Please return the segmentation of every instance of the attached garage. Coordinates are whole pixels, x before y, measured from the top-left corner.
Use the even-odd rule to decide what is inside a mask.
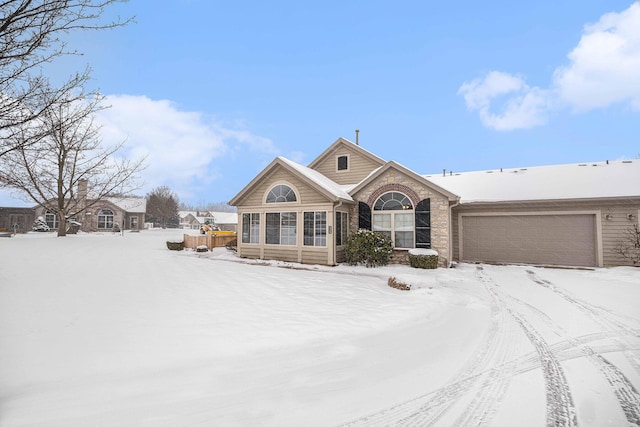
[[[597,218],[595,213],[570,213],[540,214],[506,213],[481,215],[469,213],[459,215],[460,260],[475,262],[523,263],[532,264],[581,266],[599,266]]]

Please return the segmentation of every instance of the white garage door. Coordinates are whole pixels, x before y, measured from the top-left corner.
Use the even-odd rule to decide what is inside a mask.
[[[488,216],[462,216],[462,238],[460,259],[465,261],[562,265],[577,266],[596,266],[596,229],[595,214],[571,214],[569,215],[510,215]]]

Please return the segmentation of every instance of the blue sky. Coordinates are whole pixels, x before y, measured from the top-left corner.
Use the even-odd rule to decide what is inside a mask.
[[[148,155],[148,167],[142,174],[145,185],[140,195],[161,184],[171,187],[184,202],[195,204],[229,200],[278,154],[306,165],[340,136],[355,140],[355,128],[360,130],[360,145],[384,159],[394,160],[419,173],[435,173],[443,170],[463,171],[635,158],[640,155],[640,3],[619,0],[511,2],[335,1],[320,2],[175,0],[171,1],[132,0],[109,10],[109,14],[135,15],[136,23],[116,30],[68,35],[69,44],[85,55],[58,60],[46,71],[53,76],[64,76],[89,64],[93,70],[93,82],[113,106],[101,115],[105,142],[127,139],[127,156]],[[18,205],[6,191],[0,193],[0,205]]]

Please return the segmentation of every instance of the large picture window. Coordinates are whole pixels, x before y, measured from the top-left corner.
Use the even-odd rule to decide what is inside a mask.
[[[317,212],[304,212],[304,246],[326,246],[327,217],[326,211],[319,211]]]
[[[391,239],[395,248],[414,248],[414,216],[414,208],[410,199],[402,193],[394,192],[390,192],[382,195],[374,204],[374,211],[372,216],[373,222],[372,230],[385,235]]]
[[[266,244],[287,245],[297,245],[297,233],[296,229],[297,225],[297,217],[296,212],[283,212],[279,213],[266,213]]]
[[[336,220],[335,229],[336,231],[335,236],[336,242],[336,246],[340,246],[346,244],[348,236],[348,214],[345,212],[336,212]]]
[[[295,193],[292,188],[284,184],[280,184],[272,188],[269,192],[266,199],[266,203],[277,203],[296,202],[297,200]]]
[[[252,243],[256,244],[259,243],[260,225],[260,213],[244,213],[242,216],[242,243]]]
[[[114,212],[108,209],[103,209],[98,212],[98,229],[112,229],[114,225]]]

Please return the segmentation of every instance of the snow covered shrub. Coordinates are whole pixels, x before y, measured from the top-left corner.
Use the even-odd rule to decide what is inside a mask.
[[[200,245],[196,247],[196,252],[208,252],[208,247],[205,245]]]
[[[167,241],[166,244],[168,249],[171,250],[177,250],[179,251],[184,249],[184,242],[182,241]]]
[[[405,291],[411,290],[411,285],[406,284],[399,281],[394,277],[390,277],[388,280],[388,286],[389,286],[396,289],[403,290],[407,290]]]
[[[391,240],[387,237],[381,234],[368,230],[361,229],[352,234],[346,241],[345,250],[345,256],[346,260],[349,265],[365,264],[367,268],[387,265],[393,249]]]
[[[630,260],[634,266],[640,266],[640,227],[635,223],[634,225],[625,231],[624,236],[620,241],[617,248],[617,252],[624,258]]]
[[[428,249],[411,249],[409,252],[409,260],[411,267],[417,268],[428,269],[436,269],[438,264],[438,252],[434,250]]]

